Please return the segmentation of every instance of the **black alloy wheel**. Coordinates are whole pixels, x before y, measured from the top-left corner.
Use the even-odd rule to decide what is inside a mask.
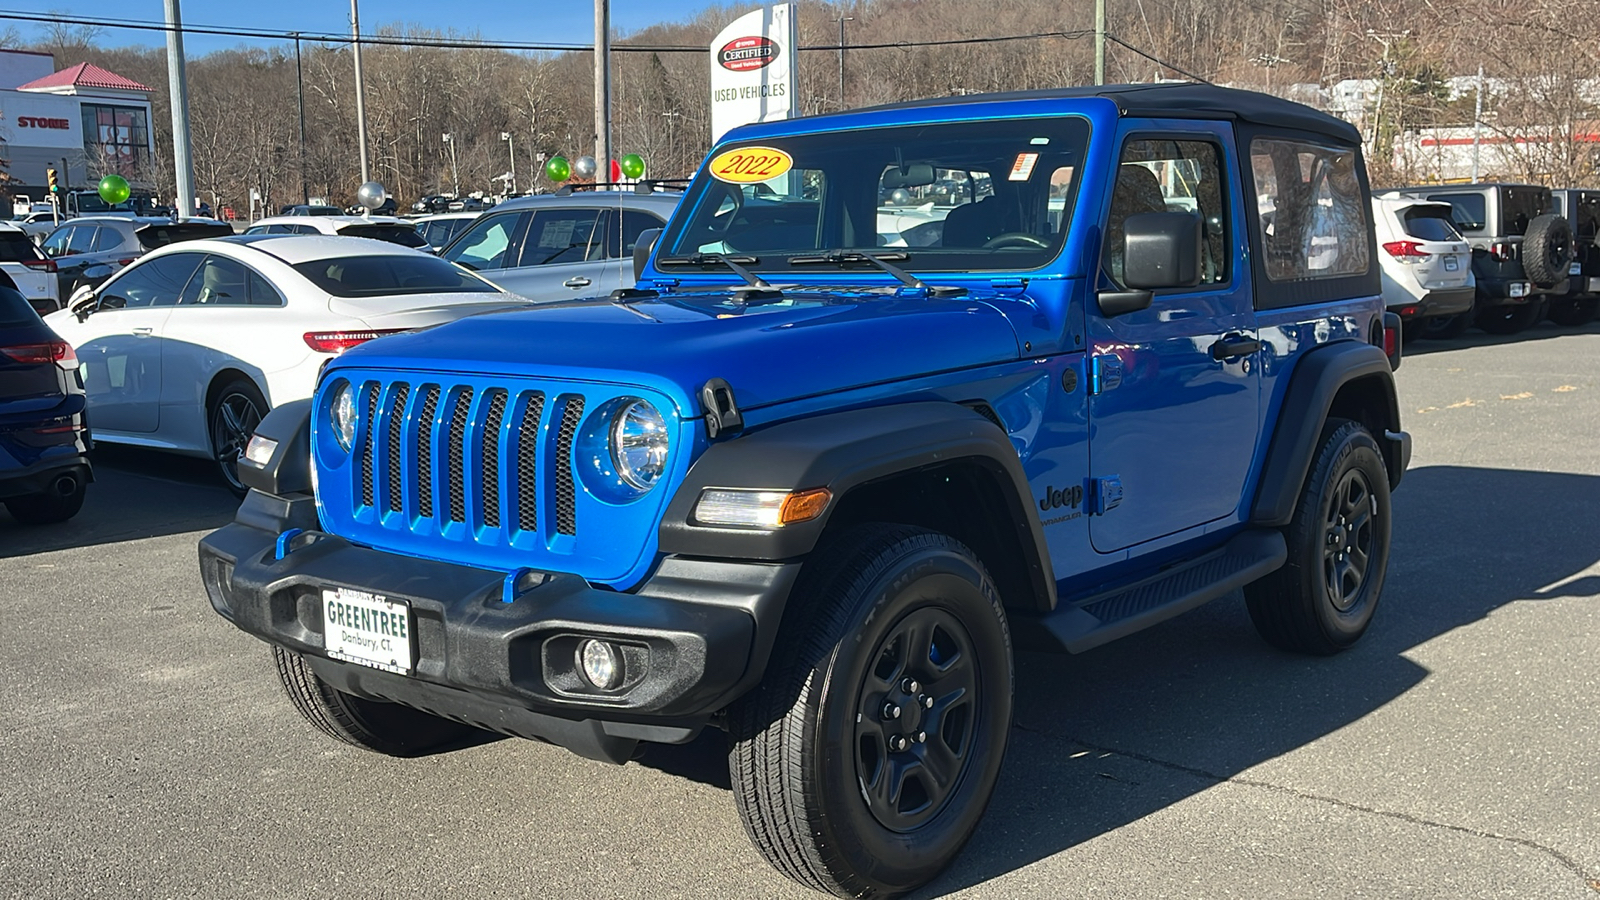
[[[1364,473],[1357,468],[1345,472],[1336,488],[1325,518],[1323,560],[1324,578],[1329,600],[1339,613],[1347,613],[1359,602],[1370,564],[1375,542],[1374,518],[1377,514],[1377,500]]]
[[[252,383],[236,380],[225,386],[213,402],[209,418],[213,456],[225,481],[233,492],[242,497],[248,490],[239,477],[238,462],[256,428],[267,411],[266,403]]]

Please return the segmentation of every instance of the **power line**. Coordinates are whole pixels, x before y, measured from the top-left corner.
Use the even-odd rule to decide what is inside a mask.
[[[1202,83],[1211,84],[1209,80],[1201,76],[1191,73],[1142,50],[1135,46],[1115,36],[1108,33],[1105,40],[1113,42],[1135,54],[1186,77]]]

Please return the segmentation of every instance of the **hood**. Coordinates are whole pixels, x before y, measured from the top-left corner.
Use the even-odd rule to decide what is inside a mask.
[[[1006,318],[977,294],[948,300],[898,295],[892,289],[785,290],[782,301],[745,305],[728,291],[677,293],[620,304],[603,298],[546,304],[523,310],[470,317],[419,333],[395,336],[348,352],[336,365],[548,377],[675,387],[674,395],[691,398],[710,377],[728,380],[741,407],[750,408],[877,383],[1017,359],[1020,345]]]

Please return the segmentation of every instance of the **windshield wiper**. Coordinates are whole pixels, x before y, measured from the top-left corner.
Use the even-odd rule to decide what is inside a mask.
[[[695,265],[702,266],[721,263],[753,287],[770,290],[770,284],[744,267],[759,263],[759,258],[754,256],[736,256],[713,252],[703,252],[687,256],[675,257],[663,257],[657,260],[659,264]]]
[[[967,293],[967,288],[949,286],[931,287],[914,275],[897,266],[891,265],[890,261],[900,262],[909,260],[909,254],[902,252],[893,252],[876,254],[859,251],[850,251],[841,249],[814,256],[794,256],[789,258],[790,265],[843,264],[857,262],[869,262],[911,288],[926,290],[930,296],[941,297],[958,296]]]

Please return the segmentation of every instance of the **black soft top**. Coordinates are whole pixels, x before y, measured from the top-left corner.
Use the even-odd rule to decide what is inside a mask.
[[[1352,124],[1302,104],[1257,92],[1197,83],[1161,83],[1093,86],[968,95],[920,100],[874,107],[857,112],[1027,100],[1105,98],[1116,104],[1124,116],[1242,120],[1254,124],[1286,127],[1326,136],[1351,145],[1360,145],[1360,134]]]

